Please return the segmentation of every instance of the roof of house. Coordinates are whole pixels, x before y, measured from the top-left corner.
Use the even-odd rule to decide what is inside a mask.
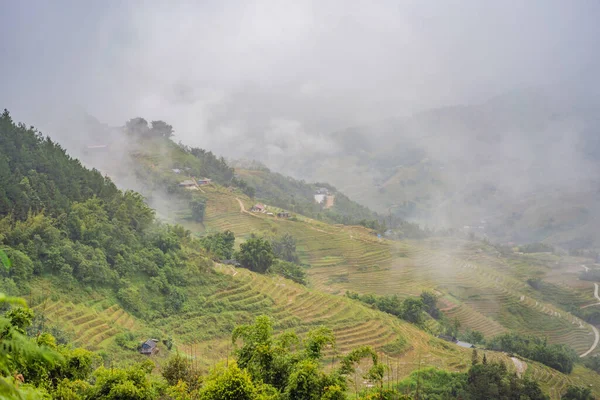
[[[153,348],[157,346],[157,340],[155,339],[149,339],[142,345],[146,345],[150,347],[151,348]]]
[[[209,178],[204,177],[204,178],[197,179],[200,181],[211,181],[211,179]]]
[[[191,185],[195,185],[195,182],[192,180],[185,180],[181,182],[178,184],[180,185],[186,186]]]
[[[253,208],[266,208],[266,206],[264,204],[258,203],[254,205]]]
[[[474,346],[475,345],[465,342],[463,342],[459,340],[455,343],[459,346],[467,348],[473,348]]]

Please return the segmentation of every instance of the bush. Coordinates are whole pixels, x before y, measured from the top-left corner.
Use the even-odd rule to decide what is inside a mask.
[[[280,275],[293,281],[300,284],[305,285],[307,284],[307,277],[306,273],[302,267],[296,264],[289,262],[280,260],[276,260],[269,268],[269,272],[275,274]]]

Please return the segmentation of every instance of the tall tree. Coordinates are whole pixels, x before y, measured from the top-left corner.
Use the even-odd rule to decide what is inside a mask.
[[[270,242],[260,237],[253,236],[244,243],[240,245],[240,249],[237,255],[237,259],[243,267],[259,273],[264,273],[272,265],[274,258],[273,250]]]

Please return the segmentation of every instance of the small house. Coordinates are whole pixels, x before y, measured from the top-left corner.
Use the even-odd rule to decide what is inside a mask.
[[[474,348],[476,347],[472,344],[465,342],[463,342],[459,340],[457,340],[456,343],[458,346],[466,348]]]
[[[198,179],[198,181],[197,181],[199,185],[207,185],[211,183],[212,181],[211,179],[207,178],[200,178],[202,179]]]
[[[259,212],[263,213],[266,211],[266,207],[264,204],[258,203],[251,208],[252,213],[253,212]]]
[[[277,217],[280,218],[290,218],[290,213],[288,212],[279,212],[278,214],[277,212]]]
[[[182,187],[188,189],[193,190],[197,189],[197,185],[195,181],[193,180],[185,180],[179,183],[179,187]]]
[[[270,216],[274,216],[274,213],[270,212],[267,212],[266,215]]]
[[[142,354],[148,355],[152,355],[157,354],[159,350],[157,346],[158,340],[156,339],[149,339],[141,345],[140,352]]]

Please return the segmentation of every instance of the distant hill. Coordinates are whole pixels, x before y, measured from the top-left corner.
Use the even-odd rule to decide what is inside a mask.
[[[381,213],[393,213],[429,226],[472,230],[479,235],[503,242],[524,242],[543,241],[568,248],[600,247],[600,236],[594,232],[595,222],[600,215],[600,181],[597,176],[600,169],[600,106],[593,88],[580,89],[562,86],[518,91],[499,96],[481,104],[440,108],[422,112],[407,118],[394,119],[375,124],[350,128],[332,135],[338,150],[325,156],[313,154],[306,160],[289,160],[290,169],[302,171],[305,178],[327,180],[357,201]]]

